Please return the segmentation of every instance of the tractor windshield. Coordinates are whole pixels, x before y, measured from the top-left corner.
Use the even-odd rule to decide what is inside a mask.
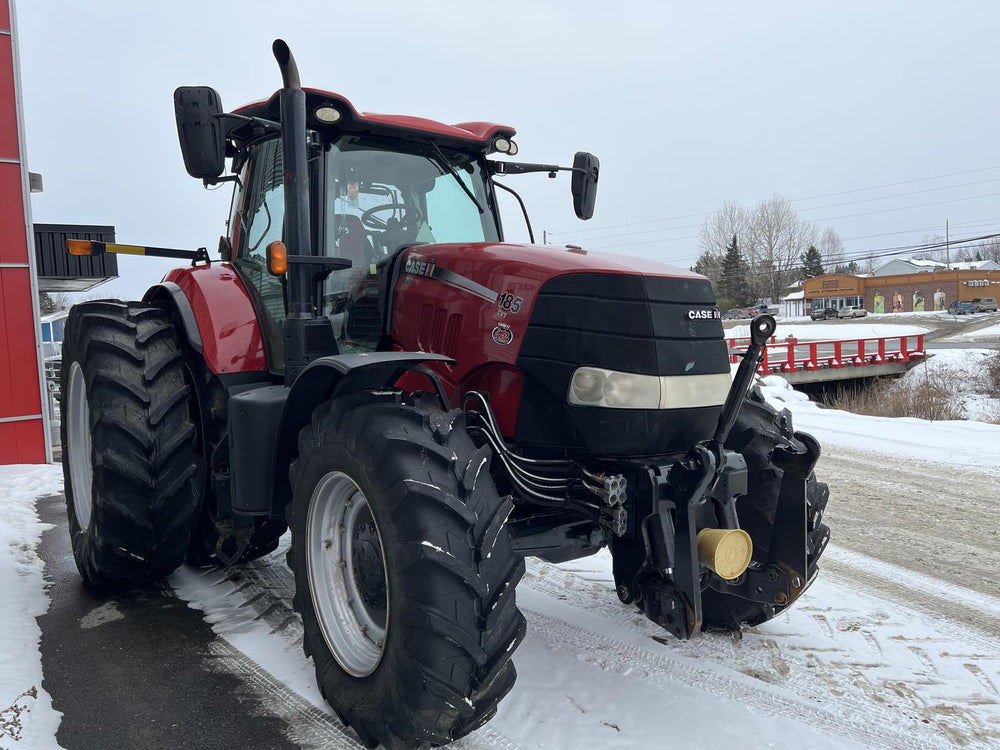
[[[495,216],[491,210],[481,161],[469,154],[441,152],[431,146],[407,145],[397,141],[383,141],[370,137],[352,135],[341,137],[332,144],[329,152],[326,183],[326,255],[351,258],[355,269],[364,268],[394,253],[402,246],[429,243],[498,241],[499,233]]]
[[[342,351],[370,350],[377,346],[382,330],[379,280],[386,260],[402,248],[418,244],[499,241],[499,229],[492,205],[482,158],[474,154],[442,150],[435,147],[361,135],[343,135],[331,144],[326,161],[324,255],[352,260],[351,268],[333,272],[324,283],[324,306],[333,323]]]

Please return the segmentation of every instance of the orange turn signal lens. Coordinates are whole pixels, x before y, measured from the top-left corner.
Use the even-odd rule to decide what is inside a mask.
[[[91,241],[81,240],[71,240],[67,240],[67,248],[70,255],[79,256],[90,256],[92,253],[92,246]]]
[[[287,249],[284,243],[280,241],[273,241],[267,247],[267,259],[268,269],[271,274],[275,276],[280,276],[285,274],[288,268]]]

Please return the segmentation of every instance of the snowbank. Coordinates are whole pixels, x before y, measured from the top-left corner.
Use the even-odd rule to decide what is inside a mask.
[[[1000,443],[1000,425],[965,420],[932,422],[927,420],[874,417],[825,408],[808,400],[807,395],[794,390],[781,376],[771,375],[760,379],[761,388],[766,400],[776,408],[786,408],[792,413],[795,428],[813,434],[823,445],[842,445],[862,450],[925,461],[933,461],[978,467],[1000,477],[1000,460],[997,447]]]
[[[0,746],[9,747],[13,740],[20,748],[58,748],[55,738],[61,714],[53,709],[49,695],[42,688],[42,672],[39,645],[41,633],[35,618],[48,610],[48,597],[44,589],[43,564],[36,551],[42,532],[52,526],[39,522],[35,507],[36,498],[62,492],[62,470],[58,465],[16,466],[0,466],[0,486],[5,496],[0,504],[0,601],[4,603],[3,624],[0,628]]]

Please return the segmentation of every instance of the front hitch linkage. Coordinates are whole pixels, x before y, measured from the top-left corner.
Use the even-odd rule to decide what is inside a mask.
[[[661,512],[647,518],[643,527],[649,557],[648,568],[662,574],[670,574],[674,585],[673,594],[656,585],[644,587],[642,606],[650,618],[684,640],[702,628],[701,569],[697,547],[697,531],[694,515],[695,507],[705,502],[706,495],[726,465],[724,445],[750,390],[763,349],[776,330],[776,322],[772,315],[761,314],[755,317],[750,325],[750,343],[738,368],[712,438],[695,444],[684,459],[671,467],[664,487],[667,503],[661,503]],[[668,511],[674,509],[675,529]]]

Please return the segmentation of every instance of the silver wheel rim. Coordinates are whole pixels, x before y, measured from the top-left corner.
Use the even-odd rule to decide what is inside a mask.
[[[305,542],[308,583],[318,623],[327,646],[341,667],[353,677],[365,677],[376,669],[383,655],[389,615],[388,586],[385,576],[385,562],[380,533],[364,495],[353,480],[343,472],[330,472],[319,481],[311,497],[306,521]],[[386,590],[384,610],[372,605],[370,576],[365,581],[359,580],[357,565],[359,558],[366,558],[370,566],[374,543],[377,543],[377,553],[381,561],[382,583]]]
[[[68,409],[64,417],[67,421],[67,447],[73,504],[76,520],[81,530],[86,530],[89,526],[92,513],[92,495],[93,473],[90,423],[90,411],[85,378],[79,362],[74,361],[71,366],[69,376],[69,391],[67,395]]]

